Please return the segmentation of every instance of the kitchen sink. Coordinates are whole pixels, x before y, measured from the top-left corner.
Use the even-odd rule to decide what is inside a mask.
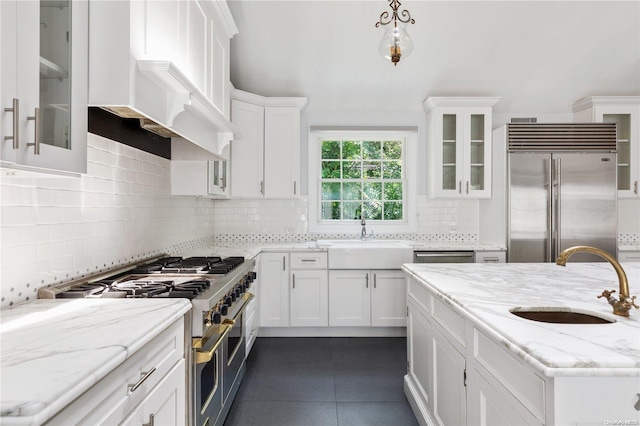
[[[608,324],[616,322],[616,320],[608,318],[604,315],[596,313],[564,307],[523,308],[523,306],[509,310],[512,314],[525,319],[540,322],[564,324]]]
[[[413,247],[405,242],[400,240],[379,240],[371,239],[365,240],[354,239],[350,240],[318,240],[318,247],[322,246],[327,247],[328,253],[328,263],[329,269],[399,269],[403,263],[411,263],[413,260]]]

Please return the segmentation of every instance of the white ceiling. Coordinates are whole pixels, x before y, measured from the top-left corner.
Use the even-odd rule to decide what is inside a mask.
[[[397,67],[381,58],[377,50],[384,29],[374,27],[382,12],[389,9],[388,0],[297,0],[281,1],[259,0],[227,0],[239,31],[231,41],[231,80],[235,88],[266,96],[307,96],[307,111],[421,111],[423,100],[430,96],[496,96],[502,98],[493,111],[505,113],[570,113],[574,101],[592,95],[640,95],[640,1],[446,1],[404,0],[400,9],[408,9],[416,23],[407,28],[415,44],[412,55],[401,60]]]

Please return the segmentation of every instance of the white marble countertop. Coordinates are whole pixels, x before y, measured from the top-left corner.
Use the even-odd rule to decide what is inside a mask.
[[[629,318],[613,315],[611,306],[604,300],[596,297],[605,289],[616,289],[615,297],[619,293],[617,276],[610,263],[568,263],[565,268],[551,263],[504,264],[404,264],[403,269],[418,280],[484,331],[546,376],[640,376],[640,310],[632,309]],[[508,311],[515,307],[564,307],[576,311],[590,311],[617,321],[611,324],[555,324],[531,321],[517,317]],[[640,263],[624,263],[624,267],[629,281],[630,294],[640,296]]]
[[[41,424],[85,392],[189,310],[191,305],[187,299],[52,299],[48,300],[37,300],[0,311],[0,342],[1,346],[0,369],[1,400],[0,405],[0,424]],[[135,328],[130,325],[135,318]]]
[[[246,258],[252,258],[256,256],[261,252],[288,251],[327,251],[328,245],[317,244],[316,240],[311,242],[287,243],[276,243],[228,244],[212,245],[192,250],[181,255],[185,257],[194,256],[209,256],[213,255],[222,256],[243,256]],[[400,240],[410,246],[415,250],[433,250],[454,251],[458,250],[477,251],[501,251],[506,248],[494,244],[478,243],[462,243],[458,244],[450,243],[438,243],[407,240]],[[385,241],[381,239],[375,241]]]

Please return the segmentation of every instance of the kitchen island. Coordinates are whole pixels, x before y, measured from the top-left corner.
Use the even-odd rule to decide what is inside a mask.
[[[159,389],[171,393],[164,401],[174,401],[175,410],[171,413],[179,418],[178,424],[186,420],[184,315],[191,311],[191,303],[185,299],[57,299],[53,300],[39,300],[0,311],[1,377],[1,399],[0,424],[41,424],[49,421],[53,424],[91,424],[119,422],[129,415],[139,415],[137,408],[149,400],[149,396]],[[126,386],[138,382],[136,389]],[[129,421],[138,420],[130,416]]]
[[[425,424],[608,424],[615,422],[640,423],[640,310],[632,309],[629,317],[615,316],[606,300],[596,298],[606,289],[619,291],[617,274],[609,263],[569,263],[565,267],[549,264],[405,264],[402,269],[408,274],[408,373],[405,377],[405,392],[418,419]],[[542,308],[594,314],[614,322],[601,324],[558,324],[534,321],[517,317],[510,311]],[[640,296],[640,263],[622,264],[629,279],[630,294]]]

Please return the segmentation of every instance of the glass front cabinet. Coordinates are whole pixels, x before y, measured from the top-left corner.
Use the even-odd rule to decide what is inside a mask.
[[[430,97],[423,104],[427,117],[427,135],[429,154],[429,196],[433,198],[491,198],[491,155],[492,107],[500,98],[460,98]]]
[[[84,173],[86,169],[87,106],[88,2],[62,0],[21,1],[3,0],[0,7],[2,44],[1,72],[2,132],[1,164],[10,169],[25,169],[38,171]]]
[[[640,96],[596,96],[577,101],[573,106],[574,118],[575,122],[601,122],[617,124],[617,165],[618,197],[623,198],[636,198],[640,196]]]

